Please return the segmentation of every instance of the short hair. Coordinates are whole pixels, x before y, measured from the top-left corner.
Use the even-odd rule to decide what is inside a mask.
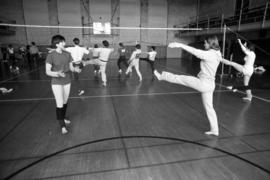
[[[247,43],[247,48],[251,51],[255,51],[255,45],[251,43]]]
[[[137,44],[135,45],[136,49],[141,49],[141,45],[139,44]]]
[[[98,44],[94,44],[94,48],[98,48]]]
[[[120,41],[119,46],[123,47],[124,46],[123,43],[122,44]]]
[[[53,36],[51,40],[52,48],[56,48],[56,45],[60,43],[60,42],[64,42],[65,40],[65,38],[61,35],[57,35]]]
[[[109,42],[107,40],[103,40],[105,41],[102,41],[102,43],[105,47],[109,47]]]
[[[35,42],[31,42],[32,45],[35,45]]]
[[[151,47],[155,52],[156,48],[155,46],[151,46]]]
[[[219,42],[217,36],[213,35],[211,36],[206,37],[206,39],[205,39],[209,45],[210,47],[210,49],[219,50],[220,50]]]
[[[74,38],[73,40],[74,44],[79,45],[80,43],[80,42],[79,38]]]

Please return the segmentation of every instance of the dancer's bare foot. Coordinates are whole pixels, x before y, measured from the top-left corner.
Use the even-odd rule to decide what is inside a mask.
[[[204,133],[207,135],[211,135],[218,136],[220,134],[218,132],[214,131],[208,131]]]
[[[161,74],[156,70],[155,69],[154,74],[158,80],[161,80]]]
[[[253,96],[248,96],[241,98],[246,101],[250,101],[251,103],[252,97]]]

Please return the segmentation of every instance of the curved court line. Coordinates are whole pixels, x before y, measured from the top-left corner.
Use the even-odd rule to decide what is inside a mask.
[[[145,149],[149,148],[162,147],[166,146],[181,145],[185,143],[174,142],[170,142],[172,143],[166,143],[147,145],[137,145],[129,147],[127,147],[127,150]],[[120,148],[110,148],[102,150],[92,150],[80,152],[67,152],[57,156],[60,156],[71,155],[95,153],[101,153],[111,151],[120,151],[124,149],[123,147],[118,147]],[[34,156],[26,156],[11,158],[0,159],[0,162],[19,161],[33,159],[38,159],[43,157],[46,155],[38,155]],[[220,137],[217,138],[220,140],[227,140],[233,138],[242,137],[246,137],[270,134],[270,132],[267,132],[263,133],[259,133],[237,136],[239,135],[235,135]],[[254,153],[254,151],[258,152],[269,152],[270,150],[270,149],[262,150],[257,150],[256,148],[252,147],[250,147],[253,151],[250,151],[238,153],[239,154],[247,154]],[[195,141],[198,142],[206,142],[210,139],[199,139]],[[222,155],[220,156],[215,156],[207,157],[207,159],[213,157],[223,157],[226,155]],[[179,161],[172,161],[168,163],[172,163],[177,162]],[[180,162],[183,161],[187,161],[185,160],[179,160]],[[156,165],[161,164],[159,163],[157,164],[153,164]],[[138,166],[134,166],[133,168],[136,167]]]
[[[198,94],[201,92],[193,91],[189,91],[185,92],[177,92],[159,93],[149,93],[131,94],[125,94],[107,95],[89,96],[81,96],[69,97],[69,99],[83,99],[98,98],[102,98],[119,97],[126,97],[139,96],[143,96],[160,95],[165,95],[182,94]],[[2,102],[12,102],[29,101],[33,101],[50,100],[54,100],[56,99],[52,97],[50,98],[38,98],[20,99],[16,99],[0,100],[0,104]],[[214,92],[229,92],[229,90],[218,90]]]
[[[162,139],[176,141],[183,142],[191,144],[193,144],[211,149],[218,151],[240,160],[253,166],[269,174],[270,174],[270,170],[267,169],[259,165],[248,160],[237,155],[221,149],[216,147],[213,147],[208,145],[193,141],[183,139],[179,138],[170,137],[156,136],[122,136],[118,137],[114,137],[106,138],[90,141],[72,146],[58,151],[50,154],[29,164],[22,168],[12,173],[3,179],[7,180],[10,179],[19,174],[25,170],[47,159],[66,151],[70,150],[87,145],[101,142],[114,140],[121,139],[126,139],[141,138],[158,139]]]

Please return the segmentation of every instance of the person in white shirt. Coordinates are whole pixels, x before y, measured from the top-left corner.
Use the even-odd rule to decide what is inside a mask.
[[[156,50],[156,47],[155,46],[151,46],[151,48],[150,52],[147,52],[148,56],[147,58],[140,58],[140,60],[143,60],[149,63],[151,67],[152,73],[154,76],[154,68],[155,70],[154,64],[157,53],[155,50]]]
[[[210,123],[210,131],[205,132],[206,135],[212,135],[219,136],[219,131],[217,117],[216,113],[213,106],[213,94],[215,87],[215,78],[216,72],[222,58],[219,45],[218,40],[216,36],[209,36],[204,42],[205,50],[200,50],[178,42],[170,43],[169,46],[171,48],[181,48],[194,55],[201,60],[200,64],[201,70],[198,75],[198,77],[183,75],[178,75],[167,72],[162,72],[162,74],[158,73],[155,69],[154,73],[158,80],[163,80],[172,83],[180,84],[194,89],[201,92],[202,99],[203,105],[206,111],[207,116]]]
[[[126,75],[127,75],[132,72],[132,68],[134,67],[136,71],[138,76],[139,76],[139,81],[142,81],[142,76],[139,70],[139,60],[141,53],[141,48],[140,44],[138,44],[134,47],[136,48],[133,52],[129,60],[129,65],[126,71]]]
[[[72,62],[75,67],[79,67],[81,70],[83,67],[82,60],[84,55],[87,54],[89,54],[89,51],[84,47],[79,47],[80,41],[78,38],[74,38],[73,40],[74,46],[72,47],[65,48],[66,51],[70,53],[73,59],[73,61]],[[84,91],[81,84],[79,80],[79,72],[75,72],[75,70],[73,73],[76,85],[78,88],[78,95],[80,95],[84,94]]]
[[[248,43],[242,44],[242,43],[240,39],[238,39],[239,44],[242,50],[245,54],[244,60],[245,62],[244,66],[237,63],[224,59],[222,59],[222,63],[229,65],[233,67],[238,71],[244,75],[244,87],[240,87],[228,86],[227,88],[234,91],[234,93],[237,89],[241,89],[246,90],[246,91],[247,96],[242,99],[245,100],[251,101],[252,99],[251,87],[249,86],[249,82],[252,75],[254,71],[254,66],[256,55],[254,51],[255,50],[255,46],[252,44],[246,44]]]
[[[107,40],[103,40],[102,43],[104,47],[100,48],[98,48],[95,50],[99,53],[99,57],[94,59],[88,60],[90,61],[85,61],[83,62],[84,66],[91,64],[96,65],[98,65],[100,68],[101,74],[101,78],[103,82],[103,86],[105,86],[107,85],[106,68],[107,63],[109,59],[110,55],[114,50],[115,49],[109,48],[109,42]],[[93,48],[89,48],[92,49],[93,51]]]

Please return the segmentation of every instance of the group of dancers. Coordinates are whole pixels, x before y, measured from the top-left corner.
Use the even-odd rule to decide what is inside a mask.
[[[210,130],[205,132],[206,135],[210,135],[219,136],[219,130],[217,116],[213,104],[213,94],[215,87],[215,76],[220,62],[232,66],[237,70],[244,74],[244,83],[247,93],[247,97],[244,99],[251,101],[252,95],[248,85],[251,76],[253,72],[253,67],[255,59],[254,46],[252,45],[242,44],[240,39],[239,43],[243,51],[246,55],[244,59],[246,64],[243,66],[227,60],[222,57],[220,50],[219,42],[217,36],[208,36],[204,42],[204,50],[197,49],[179,42],[173,42],[168,45],[169,48],[181,48],[197,57],[201,60],[200,65],[201,69],[197,77],[184,75],[179,75],[164,71],[160,73],[154,68],[154,62],[156,54],[155,47],[151,47],[151,50],[147,59],[141,59],[150,63],[154,75],[157,79],[186,86],[201,92],[202,100],[210,125]],[[115,50],[109,47],[109,43],[105,40],[102,42],[103,46],[102,48],[89,48],[88,50],[79,46],[79,40],[75,38],[74,41],[74,47],[70,48],[65,48],[65,38],[59,34],[52,37],[52,45],[55,50],[51,50],[46,59],[46,74],[52,78],[51,83],[52,90],[56,101],[56,116],[61,128],[62,135],[68,133],[67,125],[72,122],[66,118],[66,112],[70,90],[71,80],[70,71],[78,75],[82,70],[83,67],[90,64],[98,66],[101,74],[101,78],[104,86],[107,84],[106,67],[110,54]],[[131,72],[133,67],[137,73],[141,82],[142,80],[142,76],[139,70],[139,63],[141,51],[141,47],[138,43],[135,49],[126,63],[125,48],[122,43],[120,43],[118,64],[120,74],[123,70],[119,64],[124,63],[127,67],[126,73],[127,75]],[[83,54],[88,54],[90,49],[97,52],[93,59],[82,61]]]
[[[80,41],[77,37],[73,39],[74,46],[72,47],[65,48],[65,38],[60,35],[56,35],[52,37],[52,48],[49,49],[49,52],[46,58],[46,74],[52,78],[51,83],[52,89],[56,102],[56,116],[61,128],[62,134],[66,134],[68,131],[66,125],[72,123],[66,117],[66,112],[71,82],[71,72],[73,72],[75,82],[79,90],[78,94],[82,95],[84,92],[80,83],[79,78],[79,74],[85,66],[90,65],[94,65],[94,70],[95,74],[100,72],[103,86],[107,85],[106,67],[110,56],[114,49],[109,47],[109,42],[105,40],[102,43],[103,47],[99,47],[98,48],[96,44],[93,48],[85,48],[79,46]],[[117,63],[119,68],[119,74],[122,74],[123,69],[121,68],[121,64],[124,64],[127,68],[125,74],[129,75],[132,71],[133,66],[139,77],[139,81],[142,81],[142,76],[139,70],[139,61],[141,53],[141,47],[138,43],[135,47],[135,50],[133,51],[129,60],[126,60],[126,50],[123,43],[119,43],[119,58]],[[152,72],[154,74],[154,63],[156,54],[155,47],[152,45],[151,50],[148,54],[150,54],[148,58],[143,59],[151,64]],[[84,54],[89,54],[90,51],[92,51],[92,59],[84,61],[82,61]]]

